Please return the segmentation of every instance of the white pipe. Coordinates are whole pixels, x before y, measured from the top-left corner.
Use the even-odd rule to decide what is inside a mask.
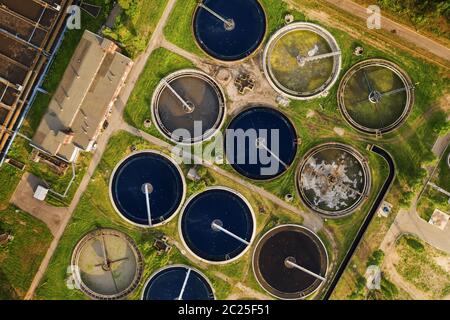
[[[263,143],[260,143],[259,146],[264,149],[271,154],[272,158],[273,157],[281,164],[287,169],[290,167],[284,162],[274,153]]]
[[[150,204],[149,189],[147,188],[149,188],[148,184],[145,184],[145,189],[146,201],[147,213],[149,221],[149,226],[152,227],[152,220]]]
[[[208,7],[202,3],[200,3],[199,6],[200,7],[204,9],[212,15],[223,22],[225,24],[230,27],[231,27],[232,23],[228,20],[223,17]]]
[[[324,282],[325,280],[326,282],[326,278],[323,277],[307,269],[300,266],[293,262],[288,260],[286,263],[297,269],[302,271]]]
[[[191,269],[189,268],[186,275],[181,291],[179,296],[177,300],[183,300],[183,296],[186,288],[189,277],[190,277]]]
[[[193,109],[176,91],[166,80],[163,80],[165,85],[173,94],[178,100],[182,103],[186,110],[191,112]]]
[[[341,55],[341,52],[339,51],[335,51],[337,52],[333,52],[319,55],[309,57],[305,57],[304,60],[308,62],[314,61],[336,56],[339,55]]]
[[[213,222],[212,225],[213,228],[215,228],[220,231],[226,234],[243,243],[247,245],[249,245],[251,244],[247,241],[238,236],[224,228],[218,225],[217,223]]]

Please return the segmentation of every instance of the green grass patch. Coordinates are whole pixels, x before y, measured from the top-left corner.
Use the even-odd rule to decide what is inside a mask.
[[[373,265],[380,266],[381,266],[382,263],[384,259],[384,252],[381,250],[377,250],[373,252],[372,256],[368,259],[367,264],[368,267]]]
[[[401,276],[417,288],[425,293],[427,293],[435,299],[440,299],[444,297],[448,294],[448,287],[450,283],[450,275],[441,264],[438,263],[439,259],[447,259],[448,255],[436,249],[416,238],[409,236],[404,236],[397,243],[396,248],[399,259],[395,266]]]
[[[29,215],[13,207],[10,207],[0,212],[0,230],[6,231],[15,238],[5,246],[0,246],[0,300],[21,299],[24,297],[41,262],[52,239],[52,235],[44,223],[41,222]]]
[[[120,44],[124,49],[125,53],[133,58],[135,58],[145,50],[150,39],[167,4],[168,0],[154,0],[150,1],[146,0],[119,0],[118,2],[123,9],[122,13],[117,17],[114,28],[112,30],[107,28],[103,31],[105,35],[111,38]]]
[[[0,210],[3,210],[7,208],[9,204],[9,201],[21,179],[23,172],[5,163],[0,169],[0,181],[2,182],[0,185]]]
[[[151,108],[151,102],[154,91],[160,81],[169,74],[178,70],[186,68],[194,68],[194,65],[189,61],[184,58],[165,49],[159,48],[152,53],[140,77],[135,86],[126,106],[124,114],[124,118],[130,125],[143,130],[153,135],[161,137],[154,124],[150,129],[144,128],[144,121],[147,119],[152,119],[150,108]]]
[[[444,212],[450,212],[450,208],[449,197],[441,192],[435,189],[430,186],[429,185],[420,199],[419,198],[418,206],[417,210],[422,218],[428,222],[431,218],[436,208]],[[447,148],[446,152],[438,165],[438,168],[436,173],[432,180],[434,183],[445,190],[450,191],[450,168],[448,167],[447,160],[450,153],[450,148]]]

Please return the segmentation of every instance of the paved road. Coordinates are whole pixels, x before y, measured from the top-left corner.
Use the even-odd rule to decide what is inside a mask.
[[[122,116],[126,103],[130,96],[135,84],[144,68],[149,57],[153,50],[159,46],[161,39],[163,29],[177,0],[169,0],[164,12],[150,40],[146,50],[136,61],[124,87],[115,105],[115,110],[110,119],[110,124],[106,131],[100,136],[97,142],[98,145],[88,169],[68,210],[68,214],[64,216],[59,229],[55,233],[54,238],[39,268],[25,297],[25,301],[33,299],[35,292],[45,273],[63,234],[72,216],[72,215],[88,185],[103,155],[110,137],[119,128],[122,121]]]
[[[432,246],[445,252],[450,254],[450,225],[444,231],[428,223],[424,219],[420,218],[415,210],[411,209],[412,210],[401,210],[398,214],[393,224],[386,235],[380,247],[385,252],[394,245],[396,240],[403,234],[413,234]]]
[[[388,31],[396,30],[396,35],[413,44],[420,48],[424,49],[437,56],[450,62],[450,49],[443,45],[427,37],[422,35],[414,30],[385,17],[382,17],[382,28]],[[368,16],[367,12],[367,8],[349,0],[323,0],[339,8],[365,20]]]

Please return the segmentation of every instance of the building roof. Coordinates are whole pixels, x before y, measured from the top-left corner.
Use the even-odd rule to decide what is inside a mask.
[[[53,96],[48,109],[33,139],[33,145],[44,151],[64,159],[70,161],[79,149],[86,150],[97,137],[100,125],[102,125],[104,118],[124,81],[132,65],[132,60],[119,53],[118,47],[112,42],[86,30],[66,70],[58,88]]]
[[[30,101],[33,101],[35,90],[46,72],[48,63],[52,60],[57,48],[66,20],[68,9],[72,4],[73,0],[41,1],[0,0],[0,123],[0,165],[6,160],[7,154],[28,110]],[[60,10],[54,10],[57,3]]]

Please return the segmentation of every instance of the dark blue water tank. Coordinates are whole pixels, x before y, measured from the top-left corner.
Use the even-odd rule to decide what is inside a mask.
[[[198,300],[214,300],[213,290],[207,279],[197,271],[186,266],[173,266],[160,270],[149,280],[144,289],[143,300],[185,300],[189,301]]]
[[[231,31],[225,28],[225,23],[203,8],[199,6],[194,15],[194,20],[193,24],[195,37],[198,43],[203,50],[214,58],[225,61],[236,61],[245,58],[253,53],[260,45],[264,38],[266,30],[266,19],[264,11],[262,7],[257,0],[204,0],[203,4],[227,20],[231,20],[235,23]]]
[[[222,227],[236,235],[247,242],[251,242],[254,234],[255,223],[251,208],[243,198],[234,192],[224,189],[216,188],[211,189],[199,194],[192,198],[186,206],[181,219],[181,230],[183,239],[187,246],[195,255],[204,260],[217,263],[226,262],[237,257],[245,251],[250,246],[223,232],[213,228],[213,222],[218,223]]]
[[[127,220],[132,223],[143,226],[149,226],[146,195],[144,191],[145,185],[149,185],[152,190],[149,196],[151,217],[153,226],[159,224],[171,218],[178,210],[184,197],[185,191],[185,187],[183,177],[178,168],[171,160],[160,154],[148,151],[135,154],[124,160],[116,169],[111,184],[111,195],[113,203],[121,215]]]

